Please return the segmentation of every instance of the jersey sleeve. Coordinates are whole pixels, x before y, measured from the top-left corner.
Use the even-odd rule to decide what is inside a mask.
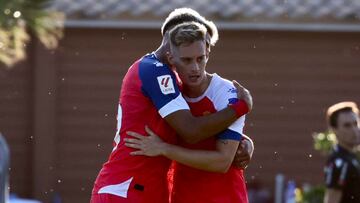
[[[329,161],[325,167],[324,171],[325,173],[325,182],[327,187],[329,188],[340,189],[340,190],[345,186],[346,182],[347,175],[349,170],[349,164],[346,162],[341,158],[336,158],[336,159]]]
[[[189,109],[189,107],[179,90],[179,88],[176,82],[176,78],[174,74],[166,65],[154,60],[144,59],[144,61],[139,64],[139,76],[140,76],[142,92],[149,98],[155,106],[159,113],[163,118],[172,113],[179,110]]]
[[[217,91],[216,92],[216,97],[215,106],[217,110],[221,110],[227,107],[228,105],[233,103],[237,101],[237,92],[235,87],[231,84],[225,84]],[[245,124],[245,115],[236,120],[232,125],[228,127],[229,128],[218,135],[218,139],[229,139],[236,140],[240,141],[242,137],[243,132],[243,128]]]

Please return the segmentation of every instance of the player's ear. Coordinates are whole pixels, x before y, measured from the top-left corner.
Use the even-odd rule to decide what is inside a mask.
[[[211,48],[210,41],[206,41],[206,56],[205,54],[206,58],[206,61],[208,61],[211,50]]]
[[[168,61],[171,65],[174,65],[174,58],[172,54],[170,53],[172,52],[166,52],[166,56]]]
[[[211,51],[211,47],[210,43],[206,42],[206,51],[208,55]]]

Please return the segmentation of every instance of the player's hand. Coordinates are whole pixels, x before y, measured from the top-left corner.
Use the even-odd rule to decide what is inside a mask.
[[[249,109],[249,113],[252,110],[253,106],[253,100],[251,95],[248,89],[247,89],[238,83],[237,81],[233,80],[233,84],[237,90],[237,95],[238,99],[243,99],[247,104]]]
[[[237,150],[233,163],[233,165],[239,168],[244,169],[248,166],[251,160],[254,149],[254,146],[252,142],[247,139],[242,139]]]
[[[138,149],[138,151],[134,151],[129,154],[134,155],[156,156],[162,155],[162,151],[163,147],[166,143],[161,140],[152,130],[146,126],[145,125],[145,130],[148,134],[148,136],[145,136],[135,132],[131,131],[127,131],[126,133],[135,138],[124,138],[125,144],[128,147],[135,148],[133,149]]]

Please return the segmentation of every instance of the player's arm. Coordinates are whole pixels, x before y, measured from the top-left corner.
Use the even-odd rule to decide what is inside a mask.
[[[241,99],[237,102],[246,102],[242,105],[241,103],[237,103],[230,107],[225,108],[218,112],[206,116],[198,117],[193,116],[190,111],[186,110],[182,110],[174,112],[166,116],[165,119],[184,141],[190,143],[195,143],[208,138],[217,134],[224,130],[229,126],[241,116],[249,112],[252,107],[252,99],[249,91],[236,82],[233,83],[237,89],[237,97]]]
[[[239,144],[239,140],[227,139],[218,139],[216,145],[216,151],[190,149],[170,144],[164,142],[153,132],[148,128],[145,129],[149,136],[144,136],[139,134],[135,132],[126,132],[135,138],[125,138],[125,145],[139,150],[130,153],[134,155],[158,156],[161,155],[178,162],[191,167],[207,171],[224,173],[227,172],[231,165],[237,149]]]

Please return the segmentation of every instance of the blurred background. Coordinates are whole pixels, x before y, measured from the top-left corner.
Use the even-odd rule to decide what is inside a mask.
[[[180,7],[191,7],[218,25],[220,39],[212,51],[207,70],[238,81],[250,90],[254,98],[254,109],[247,119],[245,131],[255,142],[255,150],[252,162],[246,171],[246,176],[251,203],[264,202],[274,202],[276,177],[286,185],[288,179],[299,188],[321,185],[323,181],[323,167],[326,157],[314,149],[313,133],[326,131],[325,112],[327,107],[339,101],[350,100],[360,103],[360,0],[199,0],[195,1],[185,0],[101,0],[2,0],[0,5],[0,131],[7,141],[10,149],[10,192],[24,198],[35,199],[45,202],[88,202],[96,175],[111,151],[115,133],[117,105],[122,79],[128,68],[135,60],[157,48],[161,41],[160,29],[162,22],[173,9]]]

